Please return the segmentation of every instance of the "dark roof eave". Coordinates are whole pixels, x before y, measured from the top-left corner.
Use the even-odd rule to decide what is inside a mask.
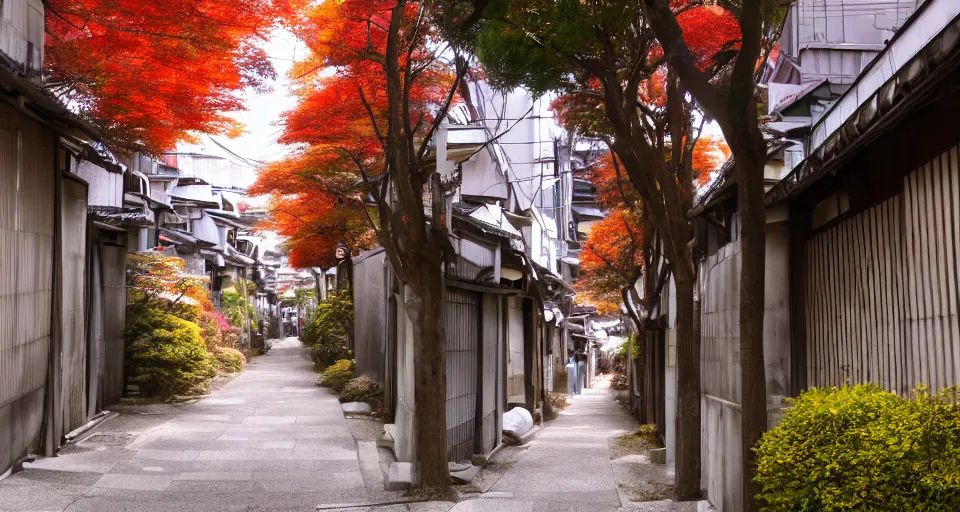
[[[0,51],[0,87],[6,92],[7,100],[20,110],[55,128],[67,133],[74,131],[73,135],[82,134],[96,141],[103,141],[103,135],[97,127],[72,112],[54,98],[48,95],[29,79],[19,75],[20,65]]]

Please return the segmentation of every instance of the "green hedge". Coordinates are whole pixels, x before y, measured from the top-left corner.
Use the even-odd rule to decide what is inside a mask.
[[[766,433],[756,448],[758,466],[755,479],[761,490],[757,497],[764,511],[822,511],[863,510],[918,511],[960,511],[960,408],[956,405],[957,391],[952,390],[933,396],[921,388],[913,400],[904,399],[872,385],[860,385],[841,389],[815,389],[804,392],[794,403],[779,426]]]
[[[311,357],[317,369],[324,369],[342,359],[351,359],[353,355],[348,348],[353,329],[353,306],[348,288],[331,292],[327,299],[319,304],[313,317],[306,325],[299,339],[304,343],[311,347]]]
[[[150,310],[135,320],[133,327],[138,331],[138,337],[128,348],[128,368],[144,395],[166,397],[179,394],[187,394],[200,391],[205,382],[216,374],[215,364],[207,350],[198,325],[175,316],[154,310]]]

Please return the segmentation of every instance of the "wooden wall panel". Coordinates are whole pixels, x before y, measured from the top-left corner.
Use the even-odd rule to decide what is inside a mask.
[[[468,460],[474,451],[474,443],[477,399],[477,357],[479,328],[478,323],[478,297],[475,293],[451,289],[447,289],[444,308],[446,345],[446,403],[448,455],[452,461]]]
[[[805,318],[808,386],[817,387],[871,382],[907,396],[917,384],[925,384],[936,390],[960,384],[960,245],[960,226],[956,217],[960,214],[960,150],[955,147],[904,177],[902,193],[814,234],[806,243]]]
[[[0,474],[38,445],[44,409],[44,398],[51,339],[51,311],[53,300],[55,181],[53,157],[53,136],[37,123],[5,103],[0,106]]]

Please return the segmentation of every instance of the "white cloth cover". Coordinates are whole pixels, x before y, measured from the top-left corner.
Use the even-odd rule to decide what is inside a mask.
[[[533,427],[533,419],[531,413],[525,409],[520,407],[516,407],[503,414],[503,431],[510,432],[518,436],[522,436]]]

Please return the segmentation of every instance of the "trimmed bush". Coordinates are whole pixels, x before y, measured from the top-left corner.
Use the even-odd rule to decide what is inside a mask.
[[[353,353],[345,347],[345,343],[341,345],[341,342],[335,342],[329,344],[325,343],[312,346],[310,355],[316,370],[323,371],[337,361],[344,359],[353,359]]]
[[[225,347],[215,347],[213,351],[214,356],[222,369],[230,373],[242,372],[246,359],[242,353],[236,349]]]
[[[320,383],[323,386],[329,387],[337,392],[341,392],[349,381],[355,377],[355,361],[346,359],[341,359],[329,367],[322,373]]]
[[[128,368],[144,395],[166,397],[198,391],[207,380],[215,375],[215,364],[206,349],[206,344],[201,336],[199,326],[193,323],[165,313],[151,313],[150,318],[155,321],[153,329],[142,335],[128,347]]]
[[[201,337],[205,342],[208,350],[212,350],[215,348],[223,345],[223,333],[217,321],[209,314],[205,313],[200,319],[198,323],[201,329]]]
[[[144,336],[148,335],[157,329],[174,330],[183,325],[184,320],[167,313],[162,309],[151,304],[142,304],[135,307],[129,307],[127,311],[127,324],[124,330],[124,335],[127,345],[131,345],[136,341]]]
[[[346,289],[332,291],[327,300],[319,304],[313,317],[306,325],[300,337],[301,341],[311,347],[311,356],[316,368],[322,370],[339,360],[352,358],[352,353],[348,348],[353,329],[353,305],[350,299],[350,292]]]
[[[340,403],[351,402],[366,402],[371,404],[375,408],[383,401],[383,390],[381,384],[373,380],[367,376],[364,375],[350,380],[344,387],[339,398]]]
[[[237,348],[240,344],[240,335],[238,331],[234,329],[229,331],[222,331],[222,346],[226,348]]]
[[[932,396],[921,388],[914,400],[907,400],[870,384],[838,389],[812,389],[801,394],[779,426],[765,434],[756,448],[758,466],[755,480],[761,487],[757,497],[763,511],[917,510],[944,511],[960,510],[960,407],[956,406],[957,392],[953,390]]]
[[[184,302],[178,302],[169,307],[169,313],[177,317],[194,323],[199,324],[204,314],[203,310],[200,306],[193,304],[188,304]]]

